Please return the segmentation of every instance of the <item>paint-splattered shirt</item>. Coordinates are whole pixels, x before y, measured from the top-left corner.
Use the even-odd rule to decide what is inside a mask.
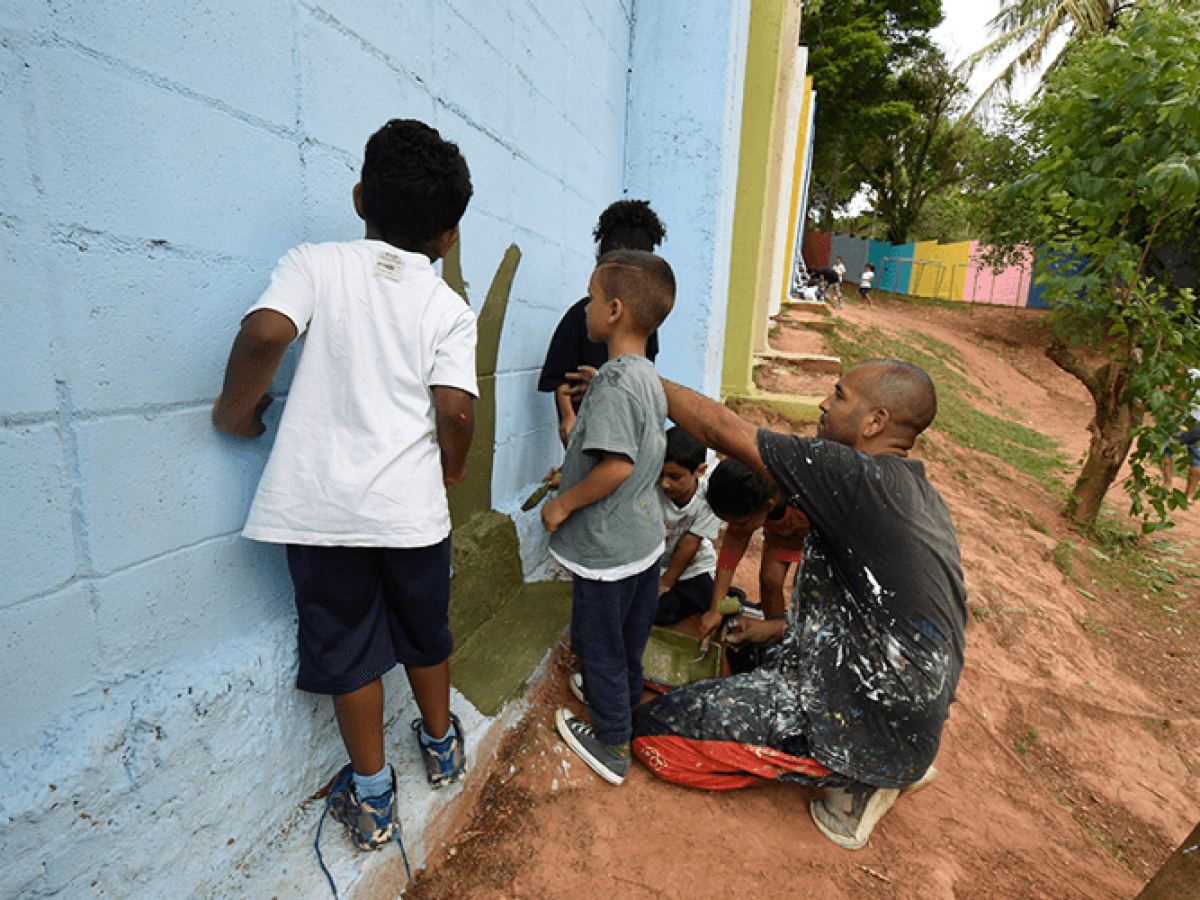
[[[763,461],[788,503],[806,512],[811,528],[789,611],[784,640],[768,663],[796,690],[804,722],[796,724],[806,733],[813,757],[833,770],[878,787],[901,787],[919,780],[934,759],[963,663],[966,595],[955,528],[945,503],[927,480],[922,462],[898,456],[870,456],[836,442],[759,431],[758,442]]]

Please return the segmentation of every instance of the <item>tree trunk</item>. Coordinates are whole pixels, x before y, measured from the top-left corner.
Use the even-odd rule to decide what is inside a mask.
[[[1200,900],[1200,823],[1174,852],[1151,880],[1137,896],[1136,900]]]
[[[1072,491],[1067,510],[1068,518],[1077,525],[1091,526],[1099,513],[1106,493],[1115,480],[1132,444],[1132,431],[1142,420],[1142,409],[1127,398],[1131,369],[1128,363],[1111,362],[1091,371],[1062,344],[1055,342],[1046,352],[1047,356],[1064,370],[1078,378],[1086,386],[1094,401],[1095,416],[1089,427],[1092,435],[1086,460]]]
[[[1068,514],[1073,522],[1080,525],[1091,525],[1099,513],[1107,491],[1115,480],[1132,444],[1132,431],[1139,419],[1128,403],[1120,403],[1102,413],[1098,403],[1096,419],[1091,426],[1092,434],[1087,459],[1073,488]]]

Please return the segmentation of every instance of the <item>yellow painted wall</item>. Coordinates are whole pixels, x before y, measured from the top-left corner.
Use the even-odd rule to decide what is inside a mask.
[[[970,258],[970,241],[951,244],[940,244],[936,241],[916,242],[914,247],[912,276],[909,293],[916,296],[962,301],[963,300],[967,264]]]
[[[786,112],[795,57],[798,47],[801,0],[753,0],[748,39],[736,202],[735,206],[722,378],[722,393],[744,393],[752,387],[753,356],[759,341],[765,339],[775,243],[787,238],[776,225],[782,198]]]

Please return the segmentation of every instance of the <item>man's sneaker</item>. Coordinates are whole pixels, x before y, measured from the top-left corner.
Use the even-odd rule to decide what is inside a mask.
[[[607,781],[615,785],[623,783],[631,765],[631,758],[626,747],[626,753],[622,754],[613,746],[603,742],[596,737],[592,726],[585,723],[568,710],[558,709],[556,715],[556,725],[560,734],[571,749],[599,775]]]
[[[412,728],[416,735],[421,754],[425,764],[427,777],[431,787],[435,790],[460,780],[466,772],[465,744],[461,724],[457,716],[451,712],[451,728],[441,741],[428,744],[420,737],[425,721],[419,717],[413,721]]]
[[[569,680],[569,687],[573,695],[582,703],[587,704],[583,689],[583,678],[581,673],[573,673]]]
[[[874,826],[900,795],[906,795],[922,789],[938,777],[939,771],[931,765],[922,777],[915,783],[899,790],[875,789],[865,784],[846,789],[826,789],[826,800],[810,803],[810,812],[815,824],[830,840],[849,849],[859,849],[865,845]]]
[[[815,824],[826,837],[843,848],[857,850],[865,846],[875,825],[894,803],[901,793],[900,789],[883,789],[863,784],[857,784],[849,788],[825,789],[825,799],[812,801],[810,805],[810,813]]]
[[[931,765],[921,779],[913,784],[901,789],[901,794],[906,795],[917,792],[927,786],[940,775],[939,771]]]
[[[392,770],[392,787],[379,797],[359,798],[355,789],[352,765],[347,765],[336,777],[331,787],[327,802],[327,811],[332,818],[345,826],[353,843],[361,850],[378,850],[390,840],[400,838],[401,827],[396,815],[395,793],[396,789],[395,774]]]

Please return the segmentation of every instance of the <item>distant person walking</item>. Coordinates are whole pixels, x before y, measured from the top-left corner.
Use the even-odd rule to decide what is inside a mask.
[[[875,276],[875,264],[867,263],[863,272],[860,278],[859,289],[860,296],[864,301],[868,307],[872,307],[870,296],[871,290]]]
[[[843,261],[842,257],[838,256],[831,270],[837,274],[837,280],[832,283],[833,297],[835,303],[831,301],[831,305],[837,308],[842,308],[844,304],[840,286],[845,277],[846,267]]]

